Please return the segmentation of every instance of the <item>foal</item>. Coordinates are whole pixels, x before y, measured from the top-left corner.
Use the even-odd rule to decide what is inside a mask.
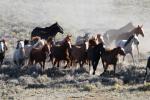
[[[113,65],[114,67],[114,76],[115,74],[116,66],[118,59],[118,54],[125,56],[125,54],[124,49],[120,47],[117,47],[111,50],[106,50],[105,47],[103,51],[101,51],[102,64],[103,64],[104,71],[105,73],[109,65]]]

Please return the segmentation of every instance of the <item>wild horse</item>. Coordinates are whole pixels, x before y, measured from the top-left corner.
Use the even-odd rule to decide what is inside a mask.
[[[55,37],[58,32],[59,32],[63,34],[63,29],[57,22],[55,23],[49,27],[44,28],[38,27],[37,27],[34,29],[33,30],[31,33],[31,39],[36,36],[42,37],[40,38],[43,39],[47,40],[49,36],[50,37]]]

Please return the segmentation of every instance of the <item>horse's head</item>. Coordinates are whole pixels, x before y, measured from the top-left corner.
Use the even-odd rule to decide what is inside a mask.
[[[125,56],[126,55],[124,49],[120,47],[119,47],[115,48],[115,49],[118,55],[119,53],[120,55]]]
[[[142,29],[143,25],[141,26],[137,25],[139,26],[135,28],[135,32],[134,32],[138,37],[139,33],[143,38],[144,36],[144,34]]]
[[[23,40],[19,40],[18,42],[17,40],[17,45],[16,49],[23,49],[24,47],[24,41]]]
[[[62,33],[63,35],[64,31],[63,33],[63,29],[56,21],[55,26],[58,32]]]
[[[93,46],[97,45],[95,37],[91,37],[93,38],[89,39],[89,46]]]
[[[69,40],[65,40],[62,45],[64,47],[70,49],[72,48],[71,41]]]

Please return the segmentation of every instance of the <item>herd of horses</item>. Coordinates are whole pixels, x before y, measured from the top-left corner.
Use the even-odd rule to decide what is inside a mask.
[[[119,29],[119,31],[115,30],[111,30],[102,35],[103,34],[95,34],[90,37],[90,34],[85,34],[85,36],[78,36],[76,41],[73,45],[71,37],[72,39],[72,35],[67,35],[64,39],[60,41],[55,41],[55,37],[57,33],[64,33],[63,29],[57,22],[52,25],[52,26],[44,28],[37,27],[32,31],[30,40],[18,40],[17,43],[16,48],[13,55],[13,61],[18,67],[22,66],[27,65],[27,66],[39,63],[42,69],[42,72],[44,72],[46,59],[49,58],[49,60],[54,68],[55,67],[57,63],[57,67],[61,66],[60,65],[60,61],[64,63],[64,68],[72,66],[77,66],[75,65],[79,64],[81,68],[86,64],[89,65],[89,72],[91,68],[92,65],[93,69],[93,75],[94,75],[98,65],[100,59],[101,57],[102,64],[104,69],[104,73],[106,72],[109,65],[113,65],[114,71],[113,73],[115,74],[116,67],[119,55],[123,56],[123,61],[127,54],[130,54],[133,60],[133,63],[135,63],[133,55],[133,46],[134,44],[137,48],[138,53],[139,55],[139,47],[138,49],[139,42],[138,37],[140,34],[143,38],[144,34],[141,26],[134,27],[130,22],[127,26],[131,26],[127,31],[126,27]],[[4,39],[0,41],[0,60],[1,66],[3,63],[3,58],[4,60],[6,50],[8,49]],[[147,71],[149,67],[150,69],[150,57],[147,64],[145,77],[147,77]],[[115,48],[111,49],[107,46],[113,42],[115,42]]]

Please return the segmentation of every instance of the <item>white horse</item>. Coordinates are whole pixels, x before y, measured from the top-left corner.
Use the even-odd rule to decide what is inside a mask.
[[[138,37],[136,35],[132,35],[127,39],[129,40],[122,40],[116,41],[116,46],[120,46],[120,47],[124,48],[126,54],[130,54],[133,60],[134,65],[135,63],[133,55],[133,51],[134,47],[133,42],[135,44],[137,48],[138,54],[139,56],[139,47],[138,49],[139,42]],[[126,56],[124,56],[123,61],[125,57]]]
[[[24,42],[23,40],[19,40],[18,42],[17,40],[17,46],[13,56],[13,60],[15,64],[19,67],[24,65],[25,61],[25,55]]]

